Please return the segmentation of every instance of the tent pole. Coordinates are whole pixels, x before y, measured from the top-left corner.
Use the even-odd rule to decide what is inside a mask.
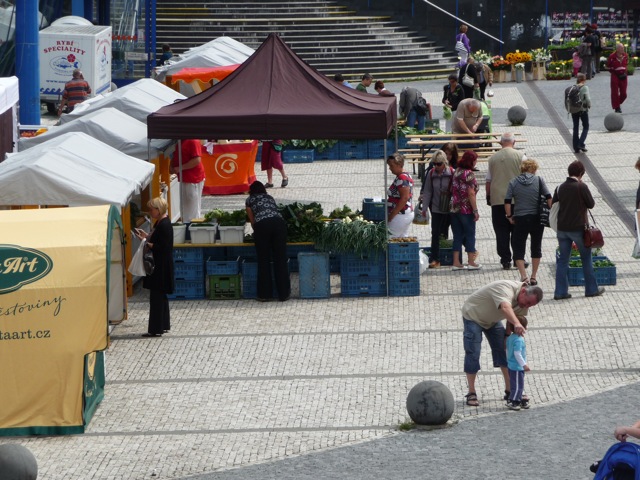
[[[179,174],[180,196],[180,216],[183,223],[186,224],[186,222],[183,216],[183,173],[182,168],[183,164],[182,151],[182,142],[181,138],[178,142],[178,148],[179,170]]]
[[[383,149],[384,155],[384,163],[383,161],[384,169],[384,196],[383,194],[384,206],[385,218],[384,218],[387,240],[388,242],[388,212],[386,195],[388,182],[387,173],[387,160],[388,156],[387,147],[387,142],[385,138]],[[388,247],[385,252],[386,276],[386,290],[387,298],[389,295],[389,274]],[[397,148],[397,135],[396,137],[396,150]]]

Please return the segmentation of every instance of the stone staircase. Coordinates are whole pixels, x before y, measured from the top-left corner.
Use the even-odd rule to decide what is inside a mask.
[[[404,27],[388,16],[360,16],[354,11],[333,1],[321,0],[312,1],[294,0],[285,1],[269,0],[258,2],[245,0],[180,2],[168,0],[157,0],[157,44],[169,43],[176,54],[221,36],[229,36],[253,48],[258,48],[270,32],[276,32],[305,61],[321,72],[330,75],[341,73],[350,81],[359,80],[363,73],[369,72],[377,79],[426,78],[445,75],[453,71],[457,59],[454,52],[447,51]]]

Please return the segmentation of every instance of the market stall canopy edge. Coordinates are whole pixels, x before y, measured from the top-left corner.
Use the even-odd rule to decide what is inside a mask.
[[[379,139],[388,137],[397,122],[396,97],[386,97],[364,93],[345,87],[321,74],[301,60],[277,35],[272,33],[251,57],[229,76],[213,87],[198,95],[161,108],[147,117],[148,138],[182,139],[195,138],[218,139],[245,139],[249,138],[268,139]]]

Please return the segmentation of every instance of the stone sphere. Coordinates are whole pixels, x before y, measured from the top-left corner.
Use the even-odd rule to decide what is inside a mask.
[[[525,109],[521,106],[515,106],[509,108],[507,115],[508,120],[510,121],[512,125],[522,125],[526,118],[527,114]]]
[[[0,446],[0,477],[3,480],[33,480],[37,479],[38,473],[37,460],[30,450],[23,446],[18,444],[5,444]]]
[[[411,418],[416,424],[425,425],[443,425],[450,419],[454,411],[454,399],[450,390],[443,384],[437,381],[423,381],[414,386],[409,392],[406,403],[407,410]]]
[[[604,120],[604,124],[605,128],[609,131],[618,131],[622,129],[624,125],[624,117],[619,113],[613,112],[606,115]]]

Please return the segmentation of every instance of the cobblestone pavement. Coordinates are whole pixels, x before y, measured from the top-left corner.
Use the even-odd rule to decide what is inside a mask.
[[[140,288],[129,302],[130,319],[115,328],[107,355],[107,382],[105,398],[84,435],[60,437],[0,438],[0,443],[19,442],[33,451],[39,461],[40,479],[174,479],[195,476],[202,479],[337,478],[512,478],[515,469],[522,478],[590,478],[587,467],[613,443],[613,426],[637,421],[636,401],[640,377],[640,330],[637,324],[638,267],[631,257],[633,233],[628,226],[639,178],[633,168],[638,155],[633,146],[639,127],[638,76],[630,77],[630,99],[623,105],[625,130],[615,133],[605,132],[602,119],[610,111],[607,73],[589,82],[594,100],[587,154],[578,156],[588,164],[587,180],[596,200],[594,216],[606,235],[605,253],[617,264],[617,282],[601,297],[585,299],[582,287],[571,287],[572,300],[553,302],[555,240],[548,233],[543,242],[543,258],[538,280],[547,298],[531,311],[528,339],[531,368],[526,389],[533,401],[530,411],[510,412],[503,407],[501,378],[491,366],[488,348],[483,353],[478,385],[480,408],[463,406],[466,384],[462,371],[461,304],[472,290],[497,278],[517,279],[517,272],[500,269],[483,187],[477,237],[483,270],[457,273],[445,268],[427,271],[421,278],[421,297],[340,298],[338,276],[333,276],[331,299],[304,300],[297,298],[297,277],[293,275],[294,295],[290,301],[265,304],[249,300],[172,302],[172,333],[157,339],[139,338],[146,329],[148,294]],[[540,173],[552,187],[565,180],[567,165],[577,157],[567,143],[568,121],[562,107],[565,82],[528,82],[493,85],[494,131],[520,131],[527,155],[541,162]],[[384,162],[371,160],[288,165],[289,187],[270,190],[278,201],[320,201],[327,212],[346,203],[356,209],[364,197],[384,196]],[[411,387],[426,378],[441,381],[453,392],[456,402],[454,416],[447,428],[400,433],[396,427],[408,419],[404,402]],[[415,82],[434,105],[434,116],[439,116],[442,81]],[[245,195],[205,198],[205,208],[242,208]],[[506,110],[516,103],[528,109],[524,127],[507,127]],[[429,245],[429,227],[411,227],[422,245]],[[483,180],[486,163],[480,163],[479,179]],[[387,85],[397,94],[402,84]]]

